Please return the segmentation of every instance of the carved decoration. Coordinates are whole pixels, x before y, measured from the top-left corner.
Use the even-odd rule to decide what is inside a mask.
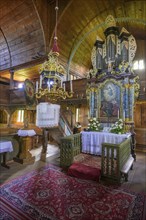
[[[91,61],[94,69],[95,67],[96,69],[96,46],[94,46],[91,53]]]
[[[116,23],[114,17],[111,15],[110,15],[106,18],[105,22],[106,24],[106,28],[114,26],[116,26]]]
[[[135,56],[137,48],[137,46],[135,38],[131,35],[129,38],[129,62],[130,64],[133,60]]]
[[[89,102],[90,110],[90,117],[95,117],[100,118],[101,122],[105,121],[114,120],[120,116],[126,122],[133,121],[133,113],[134,103],[139,94],[139,88],[140,88],[137,74],[135,74],[132,68],[132,61],[135,55],[136,51],[136,42],[134,37],[123,27],[120,32],[118,27],[116,27],[116,23],[112,15],[107,17],[106,22],[105,38],[105,42],[98,38],[96,41],[92,51],[91,58],[92,63],[93,67],[89,72],[88,77],[88,85],[86,90],[87,98]],[[102,106],[104,109],[104,103],[106,106],[103,113],[101,112]]]
[[[118,67],[124,63],[128,63],[129,66],[132,66],[132,62],[135,56],[136,50],[137,48],[136,41],[133,35],[132,35],[123,27],[119,34],[119,27],[116,27],[116,23],[113,17],[114,16],[109,15],[106,20],[105,23],[106,29],[104,33],[105,33],[105,43],[101,38],[97,37],[96,42],[100,42],[101,44],[100,45],[95,43],[95,44],[92,50],[91,57],[92,64],[94,71],[100,69],[103,72],[112,72],[113,68],[109,68],[109,62],[111,62],[113,67],[114,67],[114,74],[118,73],[119,74],[124,72],[122,68],[122,72],[119,71],[121,71]],[[97,73],[93,74],[96,75],[96,74]],[[102,66],[101,64],[102,61]]]

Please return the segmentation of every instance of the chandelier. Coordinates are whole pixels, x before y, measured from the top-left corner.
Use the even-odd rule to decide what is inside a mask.
[[[56,5],[55,9],[56,13],[56,19],[55,30],[53,47],[52,48],[48,55],[48,60],[43,63],[39,73],[40,73],[40,80],[36,82],[36,92],[35,94],[37,99],[39,99],[42,97],[48,97],[46,98],[50,101],[56,101],[62,99],[71,98],[73,95],[72,80],[70,80],[70,92],[66,91],[65,84],[66,71],[62,65],[58,62],[59,51],[57,43],[57,26],[58,6],[58,0],[56,0]]]

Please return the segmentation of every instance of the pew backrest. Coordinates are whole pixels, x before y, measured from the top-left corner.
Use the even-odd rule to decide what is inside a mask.
[[[126,163],[131,154],[131,137],[130,137],[126,139],[119,144],[103,143],[102,142],[102,146],[101,165],[101,174],[102,178],[107,178],[111,180],[116,181],[120,183],[121,179],[121,171],[123,167]]]

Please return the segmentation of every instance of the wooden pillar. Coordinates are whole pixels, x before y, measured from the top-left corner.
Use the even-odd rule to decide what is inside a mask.
[[[43,147],[41,155],[41,160],[45,162],[46,160],[47,149],[48,141],[48,132],[49,132],[47,128],[43,128]]]
[[[11,125],[11,116],[8,112],[7,117],[7,127],[9,128]]]
[[[10,71],[10,89],[14,89],[14,70],[12,69],[10,69],[9,73]]]

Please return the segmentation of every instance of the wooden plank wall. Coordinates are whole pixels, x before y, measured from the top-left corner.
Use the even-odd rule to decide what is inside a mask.
[[[10,93],[9,89],[9,85],[0,84],[0,105],[5,105],[9,104],[10,100],[9,99],[9,93]]]
[[[137,42],[137,50],[136,55],[134,59],[135,60],[142,60],[143,58],[145,67],[144,69],[136,70],[134,71],[139,75],[140,85],[140,92],[138,100],[145,100],[146,102],[146,40],[139,40],[135,41]]]
[[[134,118],[135,124],[136,140],[137,148],[139,148],[139,146],[145,149],[146,151],[146,101],[145,103],[143,102],[137,102],[135,106],[135,116]]]

